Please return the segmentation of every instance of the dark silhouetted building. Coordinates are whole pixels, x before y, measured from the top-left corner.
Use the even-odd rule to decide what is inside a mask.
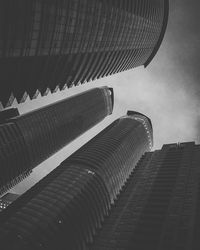
[[[12,193],[8,193],[6,194],[2,197],[0,199],[0,212],[5,209],[20,196],[20,195]]]
[[[109,0],[105,1],[101,0],[50,0],[46,1],[42,0],[9,0],[0,2],[0,100],[4,106],[11,105],[15,96],[18,102],[24,101],[28,94],[31,98],[36,98],[39,92],[43,95],[47,95],[48,91],[55,92],[58,88],[62,89],[80,84],[142,65],[147,66],[152,60],[159,48],[165,33],[168,17],[168,0]]]
[[[115,204],[112,208],[110,214],[104,222],[102,228],[96,236],[94,242],[88,249],[93,250],[116,249],[131,250],[129,249],[144,250],[180,250],[195,250],[200,249],[200,169],[200,145],[196,145],[192,142],[184,143],[164,145],[161,150],[157,150],[153,152],[148,152],[142,157],[134,171],[123,188]]]
[[[138,112],[130,111],[126,115],[115,121],[77,151],[64,161],[60,165],[33,187],[24,194],[15,202],[0,214],[0,241],[5,250],[21,249],[38,250],[42,250],[46,249],[51,250],[60,249],[81,250],[86,249],[86,244],[93,243],[93,237],[97,230],[101,227],[102,223],[117,199],[122,189],[135,167],[138,161],[145,152],[150,150],[152,145],[152,127],[150,119]]]
[[[28,170],[32,169],[73,140],[112,113],[113,107],[113,90],[106,87],[96,88],[68,98],[31,112],[12,118],[0,125],[0,186],[4,191],[6,187],[11,187],[11,183],[15,183],[16,177],[19,181],[19,176]]]

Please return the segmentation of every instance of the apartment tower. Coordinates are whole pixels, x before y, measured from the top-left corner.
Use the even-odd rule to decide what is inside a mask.
[[[86,144],[64,161],[48,175],[19,198],[0,214],[0,243],[4,246],[4,250],[24,249],[35,250],[51,250],[60,249],[81,250],[86,249],[87,245],[93,242],[93,237],[101,227],[103,222],[117,199],[127,180],[133,171],[138,161],[145,152],[150,150],[152,145],[152,127],[150,119],[138,112],[130,111],[126,115],[116,120]]]
[[[113,109],[113,88],[103,87],[92,89],[41,108],[22,115],[7,119],[0,126],[0,192],[10,188],[15,182],[20,180],[19,176],[23,175],[32,169],[56,152],[89,129],[101,121],[107,116],[111,114]],[[12,114],[14,112],[8,112]]]
[[[167,26],[169,6],[168,0],[52,0],[8,0],[4,1],[0,1],[0,100],[4,106],[10,106],[16,96],[17,102],[24,102],[28,94],[31,99],[37,97],[40,91],[42,96],[47,94],[49,90],[54,93],[59,88],[60,90],[123,71],[142,65],[147,66],[151,61],[160,47]]]
[[[199,167],[200,163],[200,145],[196,145],[193,141],[192,142],[168,144],[163,146],[161,150],[157,150],[153,152],[148,152],[141,158],[134,171],[123,188],[109,215],[104,222],[102,228],[97,234],[93,243],[86,249],[90,250],[119,249],[128,250],[133,249],[148,250],[146,249],[155,250],[196,250],[200,249],[200,240],[199,236],[200,230],[200,171]]]

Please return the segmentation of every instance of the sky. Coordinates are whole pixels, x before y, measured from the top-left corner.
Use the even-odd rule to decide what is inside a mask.
[[[34,169],[32,174],[27,179],[16,186],[12,191],[20,194],[29,188],[61,163],[67,157],[117,118],[126,114],[127,110],[134,110],[142,113],[148,116],[151,120],[153,125],[154,141],[154,145],[153,150],[161,148],[163,144],[188,141],[194,141],[200,144],[200,69],[199,65],[200,59],[200,37],[199,18],[200,0],[170,0],[170,12],[167,30],[160,49],[151,63],[146,69],[140,67],[95,81],[79,86],[52,94],[45,97],[39,97],[35,100],[27,101],[23,104],[18,105],[14,104],[19,110],[21,114],[42,106],[73,95],[94,87],[105,86],[113,87],[114,91],[114,107],[113,114],[107,117],[100,123],[64,148]]]

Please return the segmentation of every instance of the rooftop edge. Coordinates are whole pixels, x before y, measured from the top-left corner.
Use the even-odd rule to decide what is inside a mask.
[[[128,110],[127,113],[128,116],[135,115],[141,115],[147,118],[151,127],[152,131],[153,130],[152,123],[150,119],[150,118],[145,115],[141,113],[136,111],[132,111]]]
[[[151,54],[147,60],[144,64],[145,69],[148,66],[155,56],[159,49],[163,40],[166,30],[168,22],[169,14],[169,0],[165,0],[164,3],[164,12],[163,23],[160,35],[156,45],[153,50]]]

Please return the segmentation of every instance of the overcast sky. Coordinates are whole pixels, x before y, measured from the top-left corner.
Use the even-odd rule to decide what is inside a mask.
[[[200,144],[200,86],[199,82],[200,76],[200,69],[199,65],[200,53],[200,35],[199,20],[200,0],[170,0],[170,13],[167,31],[160,49],[151,64],[145,69],[141,67],[124,72],[105,78],[63,91],[54,94],[50,94],[46,97],[36,99],[17,106],[22,114],[23,113],[36,108],[94,87],[107,85],[114,88],[114,113],[99,124],[70,144],[36,168],[28,179],[14,187],[14,191],[21,193],[35,183],[53,169],[68,156],[114,120],[125,114],[127,110],[135,110],[144,113],[152,120],[154,133],[154,145],[153,149],[157,149],[161,148],[163,144],[175,142],[194,141]]]

